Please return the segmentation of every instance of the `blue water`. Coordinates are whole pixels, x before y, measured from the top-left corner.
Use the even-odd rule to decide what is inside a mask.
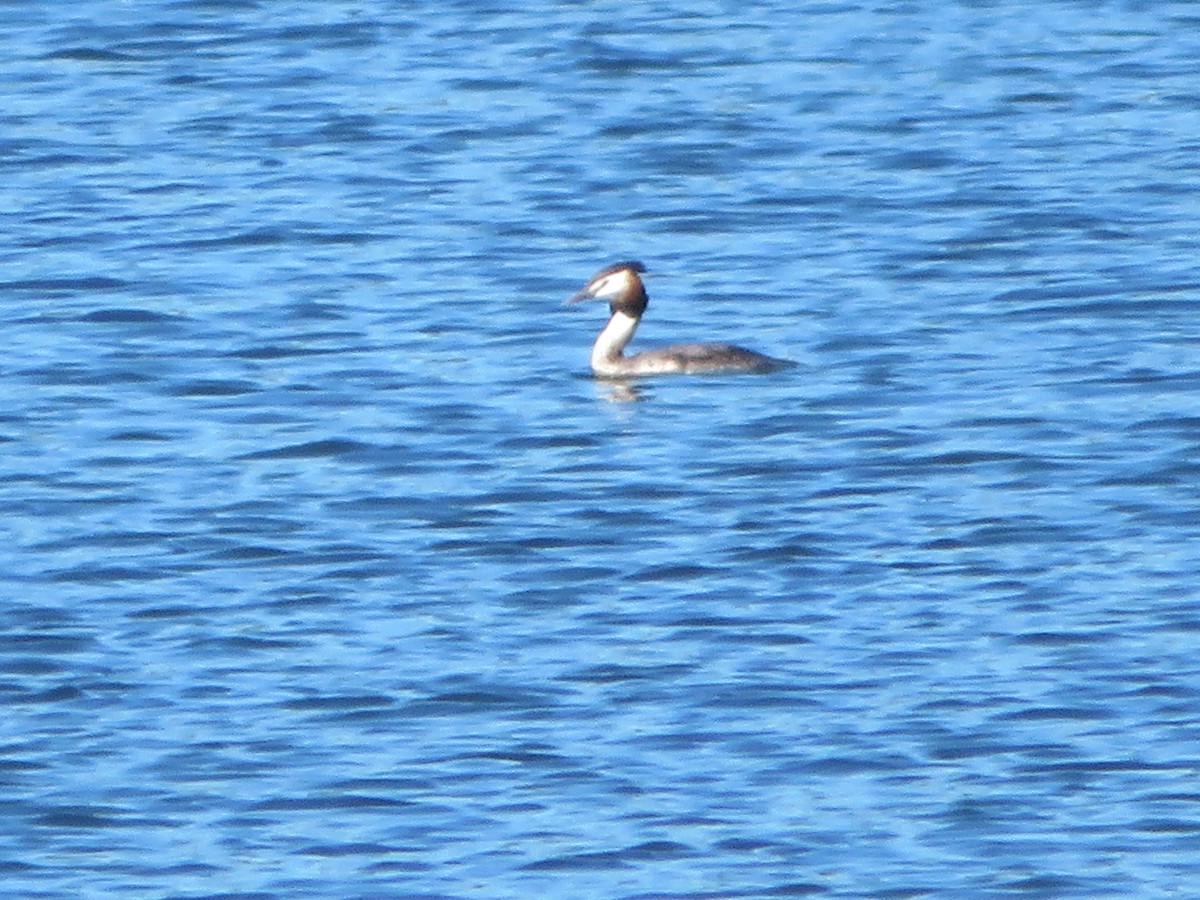
[[[1200,14],[1191,2],[555,3],[2,2],[0,253],[0,866],[6,894],[28,898],[297,898],[1192,897],[1200,883]],[[586,369],[602,306],[560,306],[597,268],[626,257],[647,263],[652,304],[637,345],[706,338],[732,341],[799,363],[779,375],[596,382]]]

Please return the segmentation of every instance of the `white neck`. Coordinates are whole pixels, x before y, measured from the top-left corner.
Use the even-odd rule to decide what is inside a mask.
[[[599,374],[613,373],[621,370],[620,363],[623,351],[634,335],[641,320],[617,309],[612,314],[610,319],[597,338],[592,348],[590,361],[593,371]]]

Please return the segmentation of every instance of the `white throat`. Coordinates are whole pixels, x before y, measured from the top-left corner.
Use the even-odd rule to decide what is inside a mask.
[[[613,374],[624,370],[620,365],[623,351],[633,337],[641,319],[632,316],[620,310],[614,310],[610,319],[597,338],[592,349],[590,361],[593,371],[599,374]]]

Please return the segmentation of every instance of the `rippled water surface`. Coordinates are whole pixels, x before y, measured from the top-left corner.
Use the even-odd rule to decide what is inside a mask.
[[[2,2],[0,317],[0,786],[0,866],[7,892],[24,897],[940,897],[1187,897],[1200,879],[1200,14],[1190,2],[549,3]],[[596,382],[586,360],[604,308],[560,305],[594,270],[623,257],[647,262],[652,305],[638,345],[702,338],[734,341],[799,364],[777,375]]]

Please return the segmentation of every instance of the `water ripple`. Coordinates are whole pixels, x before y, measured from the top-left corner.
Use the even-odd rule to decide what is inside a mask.
[[[694,3],[596,8],[452,3],[432,14],[369,0],[264,17],[262,4],[164,2],[135,8],[86,0],[63,15],[42,4],[9,4],[1,150],[12,239],[1,252],[6,372],[0,426],[4,604],[0,609],[0,775],[11,809],[0,832],[8,890],[26,896],[764,897],[1136,897],[1185,893],[1196,879],[1198,667],[1197,312],[1195,16],[1187,5],[761,5],[732,12]],[[586,357],[604,308],[560,306],[591,270],[622,256],[647,260],[653,301],[637,344],[711,338],[759,347],[799,363],[781,376],[594,383]]]

